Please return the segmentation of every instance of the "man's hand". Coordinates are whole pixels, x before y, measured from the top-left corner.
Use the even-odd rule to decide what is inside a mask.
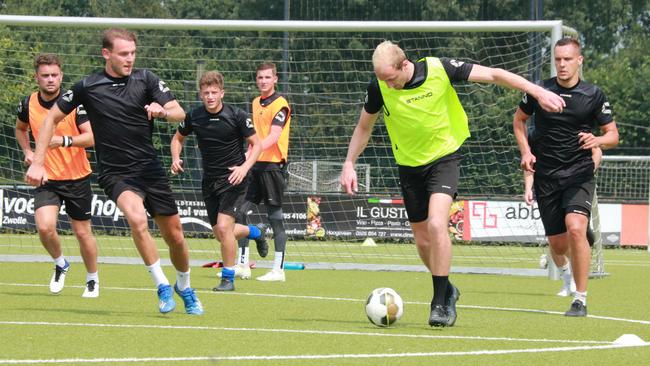
[[[593,148],[600,147],[600,143],[598,141],[598,137],[594,136],[592,133],[588,132],[580,132],[579,134],[578,132],[579,141],[579,145],[580,143],[582,149],[587,150],[589,150]]]
[[[44,166],[42,165],[37,165],[32,163],[28,169],[25,177],[25,181],[29,184],[36,187],[40,186],[47,182],[47,178]]]
[[[183,160],[181,159],[177,159],[173,161],[171,166],[170,169],[172,175],[176,175],[180,173],[184,172],[183,165]]]
[[[534,202],[534,197],[532,189],[525,189],[524,196],[524,201],[525,201],[527,205],[532,206]]]
[[[521,157],[521,161],[520,164],[521,168],[525,171],[534,172],[534,165],[536,162],[536,157],[531,153],[527,153]]]
[[[229,167],[229,168],[232,172],[228,178],[229,182],[233,185],[237,185],[241,183],[244,179],[248,173],[248,169],[246,169],[243,165],[241,166],[237,166]]]
[[[61,136],[52,136],[52,137],[49,144],[49,148],[57,148],[62,146],[63,142],[63,137]]]
[[[340,178],[340,183],[346,193],[350,195],[354,195],[358,190],[357,174],[352,163],[344,162]]]
[[[25,150],[25,155],[24,157],[23,164],[26,168],[27,167],[31,166],[33,159],[34,154],[32,150],[28,150],[26,152]]]
[[[144,107],[147,112],[148,119],[150,120],[153,118],[157,118],[166,119],[168,115],[168,112],[159,104],[155,102],[152,103],[144,106]]]
[[[539,94],[536,98],[539,104],[545,111],[555,113],[561,113],[566,104],[563,98],[556,94],[547,90],[542,89]]]

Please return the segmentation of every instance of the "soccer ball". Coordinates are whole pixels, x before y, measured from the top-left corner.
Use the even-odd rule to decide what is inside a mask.
[[[403,316],[403,301],[399,294],[394,290],[390,288],[378,288],[373,290],[368,297],[365,308],[368,319],[374,324],[381,327],[386,327],[392,325]]]

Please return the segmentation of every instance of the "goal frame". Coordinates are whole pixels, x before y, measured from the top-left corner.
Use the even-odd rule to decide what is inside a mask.
[[[575,29],[565,26],[561,20],[526,21],[320,21],[268,20],[264,21],[254,20],[213,20],[179,19],[123,18],[79,17],[0,15],[0,25],[12,26],[94,28],[122,27],[132,29],[199,30],[206,31],[262,31],[289,32],[293,31],[308,32],[430,32],[537,32],[548,33],[552,44],[566,35],[578,35]],[[461,268],[455,267],[451,270],[456,273],[482,273],[536,275],[551,274],[542,270],[530,270],[522,269],[521,274],[515,269],[487,268]],[[551,76],[555,76],[556,72],[553,62],[549,62]],[[550,56],[553,60],[553,47],[550,47]]]

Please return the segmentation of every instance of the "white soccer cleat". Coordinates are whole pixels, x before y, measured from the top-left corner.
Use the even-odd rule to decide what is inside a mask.
[[[572,277],[569,284],[565,283],[564,283],[562,288],[560,292],[557,293],[557,296],[563,297],[567,297],[573,295],[576,291],[576,286],[575,282]]]
[[[83,298],[95,298],[99,297],[99,283],[94,280],[91,280],[86,283],[86,285],[85,289],[82,295]]]
[[[51,293],[56,294],[60,293],[64,287],[66,275],[70,267],[69,263],[66,260],[64,268],[55,265],[54,272],[51,279],[49,287]]]
[[[548,267],[548,258],[546,254],[542,254],[540,257],[539,262],[539,268],[542,269],[547,269]]]
[[[237,264],[235,267],[235,277],[238,278],[243,279],[241,280],[251,279],[252,276],[250,266],[247,264]],[[217,275],[218,278],[221,278],[222,276],[221,272],[218,272]]]
[[[264,275],[256,278],[259,281],[264,281],[268,282],[275,281],[279,281],[283,282],[285,281],[285,277],[284,270],[280,269],[281,270],[275,270],[275,269],[270,271]]]

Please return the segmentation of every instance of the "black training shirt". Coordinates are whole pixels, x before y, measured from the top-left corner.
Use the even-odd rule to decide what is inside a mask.
[[[612,110],[603,92],[596,86],[584,81],[579,81],[574,87],[566,88],[558,85],[555,77],[542,81],[542,87],[560,96],[565,100],[566,106],[561,113],[553,113],[544,111],[535,99],[529,95],[525,94],[519,105],[522,111],[528,115],[535,115],[533,135],[528,138],[532,153],[536,156],[535,170],[536,176],[547,177],[557,179],[584,175],[589,177],[593,176],[594,167],[591,150],[583,150],[579,143],[578,132],[592,132],[594,128],[613,122]]]
[[[133,71],[131,75],[123,78],[115,78],[108,75],[103,71],[88,76],[78,82],[58,99],[57,104],[64,113],[68,113],[79,104],[83,104],[87,111],[94,135],[100,177],[108,174],[131,175],[138,175],[155,170],[159,171],[163,168],[156,155],[152,139],[153,121],[148,119],[145,105],[155,102],[163,106],[176,98],[161,79],[149,70],[139,69]]]
[[[185,120],[178,126],[178,131],[181,135],[186,136],[193,132],[196,136],[202,160],[204,178],[210,179],[227,177],[231,174],[230,167],[242,165],[245,161],[244,140],[256,133],[252,121],[244,111],[236,107],[224,103],[222,109],[216,114],[209,113],[204,106],[197,107],[187,114]]]

